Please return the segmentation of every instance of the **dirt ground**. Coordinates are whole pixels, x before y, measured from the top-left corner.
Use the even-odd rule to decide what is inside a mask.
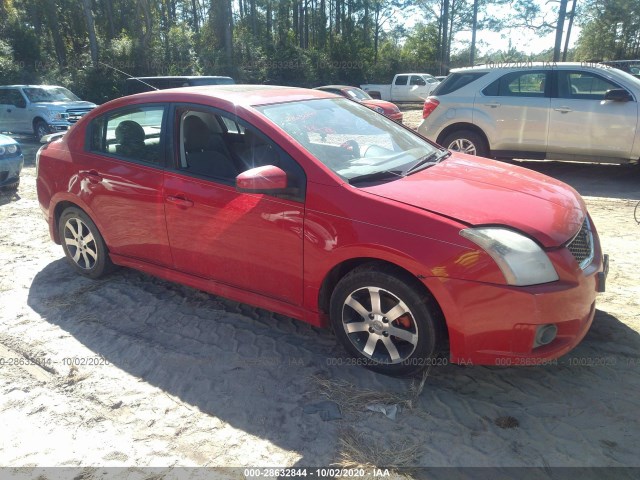
[[[443,365],[431,369],[423,381],[391,379],[345,363],[346,357],[330,332],[313,328],[294,320],[125,269],[97,282],[78,276],[64,262],[62,248],[52,243],[36,200],[34,158],[37,145],[20,136],[27,154],[19,194],[0,198],[0,466],[141,467],[207,466],[222,467],[348,466],[413,467],[640,467],[640,282],[640,226],[634,222],[633,209],[640,197],[640,167],[550,162],[515,162],[568,182],[584,196],[611,262],[607,291],[599,297],[594,325],[582,343],[554,365],[518,368]],[[366,408],[377,403],[400,407],[395,420]],[[405,123],[417,124],[420,110],[406,111]],[[324,421],[320,413],[331,414],[336,404],[343,418]],[[219,475],[240,479],[245,471],[226,470]],[[35,471],[26,469],[25,478],[35,478]],[[84,478],[99,478],[93,469]]]

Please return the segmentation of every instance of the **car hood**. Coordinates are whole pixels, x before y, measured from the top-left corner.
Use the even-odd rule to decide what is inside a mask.
[[[506,225],[521,231],[536,239],[546,247],[560,246],[574,236],[584,221],[586,209],[583,200],[573,188],[550,177],[519,167],[476,157],[454,153],[450,158],[438,164],[400,179],[363,188],[368,193],[442,215],[470,225]]]
[[[96,104],[86,101],[57,101],[55,102],[38,102],[34,104],[39,106],[46,107],[56,107],[59,109],[77,109],[75,108],[87,109],[87,108],[91,109],[96,107]]]
[[[1,134],[0,135],[0,145],[5,146],[16,144],[17,146],[18,142],[16,141],[11,137]]]
[[[390,110],[392,111],[398,108],[397,107],[396,105],[390,102],[381,100],[371,99],[369,100],[363,100],[361,103],[367,106],[372,107],[378,106],[386,110]]]

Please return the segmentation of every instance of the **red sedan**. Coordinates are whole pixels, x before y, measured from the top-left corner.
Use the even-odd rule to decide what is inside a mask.
[[[403,114],[395,104],[387,101],[372,98],[368,93],[357,87],[341,85],[328,85],[326,86],[316,87],[315,89],[337,94],[357,102],[361,103],[371,109],[386,116],[391,119],[402,124]]]
[[[118,265],[138,269],[157,276],[306,321],[317,326],[332,326],[336,335],[357,362],[385,374],[402,375],[417,372],[443,353],[453,362],[498,365],[535,364],[565,354],[582,340],[594,317],[596,292],[604,290],[607,262],[582,198],[566,184],[522,168],[444,150],[404,127],[352,101],[315,90],[268,86],[234,85],[157,91],[121,98],[102,105],[83,117],[64,137],[42,147],[37,156],[37,193],[54,242],[61,244],[73,269],[91,278],[102,277]]]

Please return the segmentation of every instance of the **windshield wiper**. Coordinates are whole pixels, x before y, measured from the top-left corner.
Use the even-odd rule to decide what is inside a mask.
[[[423,157],[417,161],[414,165],[404,172],[404,175],[408,175],[422,169],[435,165],[444,159],[449,157],[451,154],[451,152],[447,150],[439,150]]]
[[[360,175],[353,177],[348,180],[349,184],[353,184],[366,182],[370,182],[378,180],[381,180],[392,177],[398,177],[400,178],[404,176],[403,172],[396,170],[386,170]]]

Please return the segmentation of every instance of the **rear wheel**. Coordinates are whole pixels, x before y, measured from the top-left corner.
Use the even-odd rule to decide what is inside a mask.
[[[471,130],[460,130],[451,133],[445,137],[442,143],[443,146],[452,151],[484,157],[488,157],[489,153],[489,149],[487,143],[481,135]]]
[[[103,239],[95,224],[85,212],[75,207],[68,207],[63,213],[59,222],[59,235],[67,260],[74,269],[81,274],[91,278],[96,279],[108,273],[114,269]]]
[[[405,276],[382,266],[380,269],[362,268],[354,271],[338,282],[331,297],[330,318],[336,335],[348,352],[355,358],[356,362],[380,373],[393,376],[404,376],[413,374],[422,370],[436,354],[441,346],[442,326],[435,308],[433,299],[414,288]]]

